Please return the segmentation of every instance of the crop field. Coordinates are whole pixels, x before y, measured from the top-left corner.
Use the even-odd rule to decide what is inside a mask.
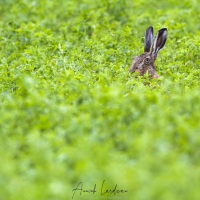
[[[94,200],[196,200],[200,200],[200,4],[198,0],[158,0],[96,0],[0,0],[0,200]],[[161,50],[155,63],[157,72],[161,77],[153,79],[146,74],[142,76],[129,72],[133,57],[143,53],[145,29],[150,26],[154,26],[154,33],[164,27],[168,29],[168,35],[165,47]]]

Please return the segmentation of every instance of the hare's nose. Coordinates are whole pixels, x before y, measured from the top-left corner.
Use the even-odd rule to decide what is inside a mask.
[[[153,78],[159,78],[159,75],[155,74],[154,73]]]

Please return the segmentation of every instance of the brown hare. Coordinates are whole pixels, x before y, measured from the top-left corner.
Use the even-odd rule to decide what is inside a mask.
[[[156,69],[154,63],[157,57],[158,53],[164,46],[166,42],[167,38],[167,28],[163,28],[159,30],[153,42],[153,27],[151,26],[147,28],[145,36],[144,53],[138,56],[134,57],[132,64],[129,70],[131,72],[138,72],[142,77],[147,71],[149,75],[154,78],[158,78],[159,76],[160,75],[156,74]]]

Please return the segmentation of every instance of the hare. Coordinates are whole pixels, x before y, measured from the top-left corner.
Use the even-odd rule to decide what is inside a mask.
[[[139,72],[139,75],[143,76],[147,71],[149,75],[154,78],[158,78],[159,76],[160,75],[156,74],[156,69],[154,63],[157,57],[158,53],[164,46],[166,42],[167,38],[167,28],[163,28],[159,30],[153,42],[153,27],[151,26],[147,28],[145,36],[144,53],[138,56],[134,57],[132,64],[129,70],[131,72]]]

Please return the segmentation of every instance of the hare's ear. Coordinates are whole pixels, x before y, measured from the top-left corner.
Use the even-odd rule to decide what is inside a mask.
[[[151,47],[153,42],[153,27],[151,26],[146,29],[145,40],[144,48],[144,52],[150,52]]]
[[[167,38],[167,28],[163,28],[159,30],[155,38],[154,43],[152,48],[152,52],[156,57],[158,53],[162,48],[163,48],[166,42]]]

